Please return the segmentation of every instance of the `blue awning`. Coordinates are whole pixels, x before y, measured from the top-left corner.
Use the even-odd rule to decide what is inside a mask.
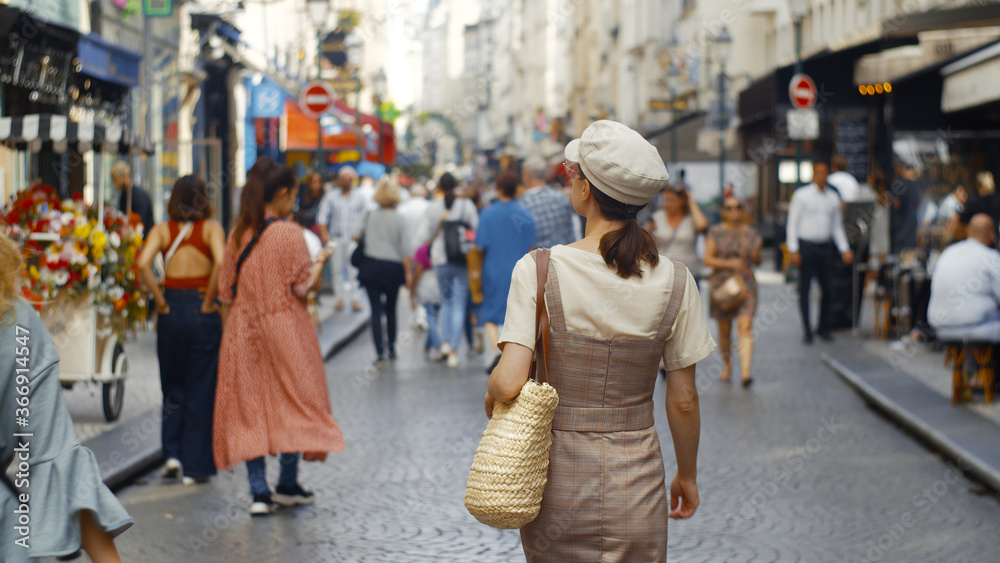
[[[77,55],[80,61],[82,72],[94,77],[126,87],[135,87],[139,85],[140,79],[140,63],[142,55],[108,42],[93,33],[79,37]]]

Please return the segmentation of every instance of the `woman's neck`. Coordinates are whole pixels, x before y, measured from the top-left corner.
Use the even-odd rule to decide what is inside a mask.
[[[277,204],[273,203],[265,206],[265,215],[269,212],[279,216],[280,218],[280,214],[277,208]]]
[[[743,225],[743,221],[722,220],[722,225],[727,228],[733,230],[738,230]]]

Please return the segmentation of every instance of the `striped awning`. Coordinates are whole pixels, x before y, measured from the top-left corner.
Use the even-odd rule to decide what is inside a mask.
[[[0,118],[0,144],[23,150],[38,152],[48,143],[54,152],[62,154],[71,144],[81,153],[91,150],[124,154],[138,152],[153,153],[152,144],[145,138],[116,121],[107,125],[86,121],[76,122],[69,120],[67,116],[50,114],[33,114]]]

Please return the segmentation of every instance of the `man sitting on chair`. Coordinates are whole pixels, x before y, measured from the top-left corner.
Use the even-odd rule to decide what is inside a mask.
[[[995,227],[992,219],[987,214],[979,214],[971,218],[968,229],[968,238],[945,249],[938,260],[933,273],[928,314],[929,323],[937,332],[941,341],[962,340],[1000,342],[1000,253],[993,247]]]

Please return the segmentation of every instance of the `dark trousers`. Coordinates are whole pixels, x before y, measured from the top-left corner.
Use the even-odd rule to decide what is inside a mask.
[[[165,297],[170,309],[169,314],[159,316],[157,327],[157,349],[163,398],[161,438],[164,457],[177,459],[181,462],[184,476],[199,477],[214,475],[216,471],[212,448],[212,430],[219,350],[221,338],[221,318],[217,313],[201,314],[203,294],[197,290],[166,289]]]
[[[833,244],[828,242],[819,244],[799,239],[799,248],[801,255],[801,262],[799,284],[799,299],[800,309],[805,335],[812,335],[809,310],[809,296],[813,277],[818,280],[821,290],[820,317],[817,333],[824,334],[829,332],[831,292],[831,285],[833,273],[833,263],[836,252]]]
[[[382,318],[384,314],[386,321],[386,333],[389,351],[394,357],[397,332],[397,300],[400,286],[396,285],[390,287],[369,283],[365,285],[371,307],[371,323],[373,339],[378,356],[383,357],[387,354],[383,341]]]

